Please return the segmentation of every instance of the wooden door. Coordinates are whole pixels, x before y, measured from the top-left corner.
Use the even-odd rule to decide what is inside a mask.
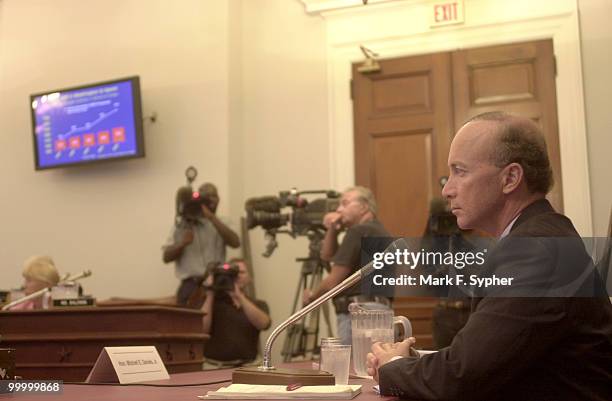
[[[362,74],[356,71],[357,65],[353,66],[353,88],[355,131],[355,162],[356,184],[371,188],[378,202],[378,217],[390,233],[395,236],[417,237],[422,235],[427,221],[430,198],[440,195],[439,177],[446,174],[447,157],[453,130],[450,53],[439,54],[381,61],[382,73]]]
[[[554,187],[547,197],[558,212],[563,210],[560,155],[559,147],[555,81],[555,63],[552,40],[538,41],[456,51],[452,53],[455,127],[459,127],[472,116],[489,111],[502,110],[530,118],[539,124],[545,136],[554,176]]]
[[[392,235],[417,237],[422,235],[427,221],[430,200],[440,195],[439,178],[448,175],[447,160],[450,143],[455,131],[470,117],[486,111],[503,110],[532,118],[541,126],[545,134],[555,179],[555,185],[549,197],[555,209],[562,211],[562,193],[552,41],[545,40],[532,42],[464,50],[380,61],[382,69],[378,73],[360,74],[354,64],[352,88],[354,107],[355,174],[356,184],[371,187],[379,204],[379,218]],[[414,334],[418,337],[420,347],[429,348],[432,344],[430,321],[435,299],[397,298],[393,301],[396,313],[406,312],[407,317],[418,320]]]

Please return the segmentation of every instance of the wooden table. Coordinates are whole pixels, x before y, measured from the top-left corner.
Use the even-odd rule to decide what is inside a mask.
[[[203,347],[208,335],[203,334],[202,319],[202,311],[189,309],[155,306],[133,306],[131,307],[103,307],[57,308],[48,310],[0,312],[0,332],[2,336],[2,347],[16,349],[16,374],[26,379],[59,379],[67,381],[83,381],[86,377],[104,346],[120,346],[151,345],[155,346],[170,373],[188,372],[201,370],[203,359]]]
[[[226,369],[201,372],[194,372],[171,375],[170,380],[149,382],[161,385],[174,385],[217,382],[223,380],[228,382],[212,384],[203,384],[198,386],[180,387],[166,387],[103,385],[81,385],[65,384],[62,395],[49,396],[49,401],[112,401],[116,400],[131,401],[198,401],[197,395],[204,395],[209,391],[215,390],[230,384],[232,369]],[[359,401],[384,401],[394,399],[393,397],[380,397],[373,391],[372,386],[377,383],[370,379],[350,379],[348,384],[362,384],[362,393],[352,400]],[[283,367],[308,368],[312,363],[301,362],[300,363],[280,364]]]

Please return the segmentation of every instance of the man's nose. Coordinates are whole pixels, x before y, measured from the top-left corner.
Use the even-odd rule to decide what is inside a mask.
[[[449,178],[445,184],[442,189],[442,195],[445,199],[449,199],[453,197],[454,197],[455,193],[454,187],[453,187],[451,178]]]

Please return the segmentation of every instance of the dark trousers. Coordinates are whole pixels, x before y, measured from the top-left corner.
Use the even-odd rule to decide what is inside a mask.
[[[188,301],[190,297],[201,284],[204,277],[198,276],[193,276],[182,280],[177,290],[176,296],[177,298],[177,304],[181,306],[186,306]]]

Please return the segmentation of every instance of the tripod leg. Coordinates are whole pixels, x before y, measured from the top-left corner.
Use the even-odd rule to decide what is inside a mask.
[[[332,327],[330,321],[329,303],[325,303],[321,307],[312,317],[311,324],[309,327],[309,332],[311,335],[309,342],[310,347],[307,348],[313,353],[312,357],[320,352],[319,347],[319,336],[320,322],[319,315],[322,310],[323,314],[323,317],[327,326],[327,337],[333,337]],[[317,288],[322,280],[324,267],[321,261],[319,259],[317,265],[314,269],[310,286],[311,289]]]
[[[305,342],[307,352],[311,352],[311,360],[314,355],[318,349],[319,343],[318,345],[319,322],[320,311],[321,310],[317,309],[310,314],[304,340]],[[310,283],[309,288],[311,291],[318,286],[321,280],[321,274],[317,267],[313,272]]]
[[[329,303],[325,303],[325,304],[321,306],[321,307],[323,314],[324,320],[327,326],[327,336],[329,337],[333,337],[332,329],[330,321],[330,318]]]
[[[289,327],[284,340],[281,353],[284,362],[289,362],[294,356],[301,355],[305,353],[302,337],[303,337],[303,323],[297,323]],[[295,313],[298,309],[298,305],[301,305],[301,301],[303,290],[306,286],[307,278],[303,271],[300,276],[293,303],[291,314]]]
[[[321,309],[323,313],[324,320],[327,326],[327,336],[329,337],[333,337],[332,327],[330,321],[329,301],[321,306]],[[323,280],[322,279],[323,270],[325,270],[325,265],[324,267],[322,263],[319,263],[317,270],[319,273],[319,282]]]
[[[318,338],[319,330],[319,316],[320,311],[317,309],[307,316],[303,318],[301,322],[290,327],[284,341],[282,354],[285,362],[289,361],[295,356],[301,356],[306,357],[310,353],[311,359],[319,350]],[[313,231],[308,234],[310,240],[308,257],[300,260],[303,261],[300,278],[293,305],[292,314],[301,308],[301,302],[304,289],[308,288],[312,291],[315,287],[319,285],[322,279],[324,264],[320,258],[321,242],[323,238],[323,232],[319,231]],[[328,331],[331,336],[331,326],[329,323],[329,312],[325,304],[323,308],[326,322],[328,326]],[[309,284],[308,276],[312,277]]]

